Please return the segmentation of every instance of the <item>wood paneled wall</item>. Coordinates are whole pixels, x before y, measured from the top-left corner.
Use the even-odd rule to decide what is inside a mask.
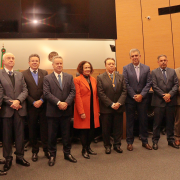
[[[159,16],[158,13],[158,8],[167,7],[169,6],[180,5],[180,0],[150,0],[152,1],[144,0],[116,0],[116,6],[117,28],[116,53],[117,65],[117,70],[122,73],[123,66],[131,62],[129,56],[129,50],[133,48],[138,48],[141,52],[141,62],[149,66],[152,70],[158,67],[157,60],[157,56],[161,54],[166,54],[168,58],[168,67],[173,68],[180,67],[180,40],[179,36],[180,32],[180,25],[179,21],[180,17],[180,13],[163,15]],[[151,18],[149,21],[146,16],[150,16]]]

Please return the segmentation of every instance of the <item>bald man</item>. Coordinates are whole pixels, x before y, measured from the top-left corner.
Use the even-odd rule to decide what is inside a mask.
[[[12,155],[12,137],[13,135],[12,132],[14,128],[15,138],[15,142],[16,150],[14,153],[16,156],[16,163],[25,166],[30,166],[30,165],[24,158],[24,118],[27,114],[26,109],[26,104],[25,99],[26,99],[28,95],[28,91],[22,73],[14,71],[13,68],[15,64],[15,56],[11,53],[5,53],[3,56],[3,61],[4,67],[5,68],[0,70],[0,98],[3,98],[1,103],[0,106],[1,107],[0,116],[3,120],[3,155],[6,160],[4,167],[5,172],[11,168],[13,156]]]

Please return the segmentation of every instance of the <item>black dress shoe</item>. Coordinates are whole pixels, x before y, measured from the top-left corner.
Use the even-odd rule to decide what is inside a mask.
[[[47,150],[45,153],[44,151],[44,155],[49,159],[50,159],[50,154]]]
[[[38,160],[38,156],[37,153],[33,153],[32,156],[32,161],[35,162]]]
[[[114,150],[118,153],[123,153],[123,150],[119,147],[114,147]]]
[[[0,169],[0,176],[5,175],[7,175],[7,172],[5,171],[1,171]]]
[[[179,149],[179,146],[174,143],[176,142],[168,142],[168,145],[177,149]]]
[[[152,146],[154,150],[157,150],[158,148],[158,144],[157,143],[153,143],[153,146]]]
[[[6,159],[6,161],[4,165],[4,171],[8,171],[11,167],[12,163],[12,159],[10,158],[11,159]]]
[[[88,154],[95,155],[97,155],[97,153],[93,151],[89,146],[87,149]]]
[[[49,163],[48,161],[49,166],[54,166],[55,162],[55,157],[51,156],[49,159]]]
[[[105,150],[106,155],[107,154],[111,154],[111,148],[110,147],[106,147]]]
[[[77,161],[71,154],[65,155],[64,153],[64,159],[69,160],[71,162],[76,163]]]
[[[30,163],[28,162],[23,158],[22,159],[16,158],[16,163],[22,165],[22,166],[26,166],[26,167],[30,166]]]
[[[82,156],[87,159],[90,159],[89,153],[87,152],[86,148],[83,148],[82,151]]]
[[[142,143],[142,147],[144,147],[149,150],[152,150],[152,147],[147,143]]]
[[[0,160],[0,164],[5,164],[5,160],[1,159]]]

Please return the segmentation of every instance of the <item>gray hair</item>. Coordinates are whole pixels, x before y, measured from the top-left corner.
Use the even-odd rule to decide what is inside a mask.
[[[58,56],[53,56],[52,61],[53,64],[54,62],[54,60],[58,58],[63,60],[63,58],[61,56],[57,55]]]
[[[139,56],[140,55],[140,51],[139,50],[134,48],[135,49],[131,49],[129,53],[129,54],[131,58],[131,53],[134,52],[138,52]]]
[[[14,54],[10,53],[11,52],[7,52],[3,54],[3,59],[4,61],[7,54],[12,54],[14,57],[15,58]]]
[[[164,54],[162,54],[158,56],[157,59],[159,60],[160,57],[166,57],[166,58],[168,57]]]

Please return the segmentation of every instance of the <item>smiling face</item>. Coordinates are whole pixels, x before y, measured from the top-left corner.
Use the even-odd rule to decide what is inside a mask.
[[[115,71],[115,64],[114,60],[109,59],[106,61],[105,68],[106,66],[106,71],[110,73],[114,73],[112,72]]]
[[[168,61],[166,57],[164,56],[160,57],[159,56],[158,62],[159,66],[161,69],[165,69],[167,66]]]
[[[139,64],[141,56],[138,52],[139,51],[133,51],[135,52],[131,52],[130,58],[133,64],[136,66]]]
[[[31,57],[29,61],[29,65],[31,69],[36,70],[39,68],[40,62],[39,58],[37,57]]]
[[[15,62],[15,56],[11,53],[6,53],[3,58],[3,63],[6,69],[7,67],[8,70],[12,70],[13,66],[14,68]]]
[[[83,75],[88,76],[91,74],[91,67],[89,63],[85,63],[83,66]]]
[[[63,60],[60,58],[55,58],[52,64],[54,71],[58,74],[60,74],[62,72],[63,68]]]

